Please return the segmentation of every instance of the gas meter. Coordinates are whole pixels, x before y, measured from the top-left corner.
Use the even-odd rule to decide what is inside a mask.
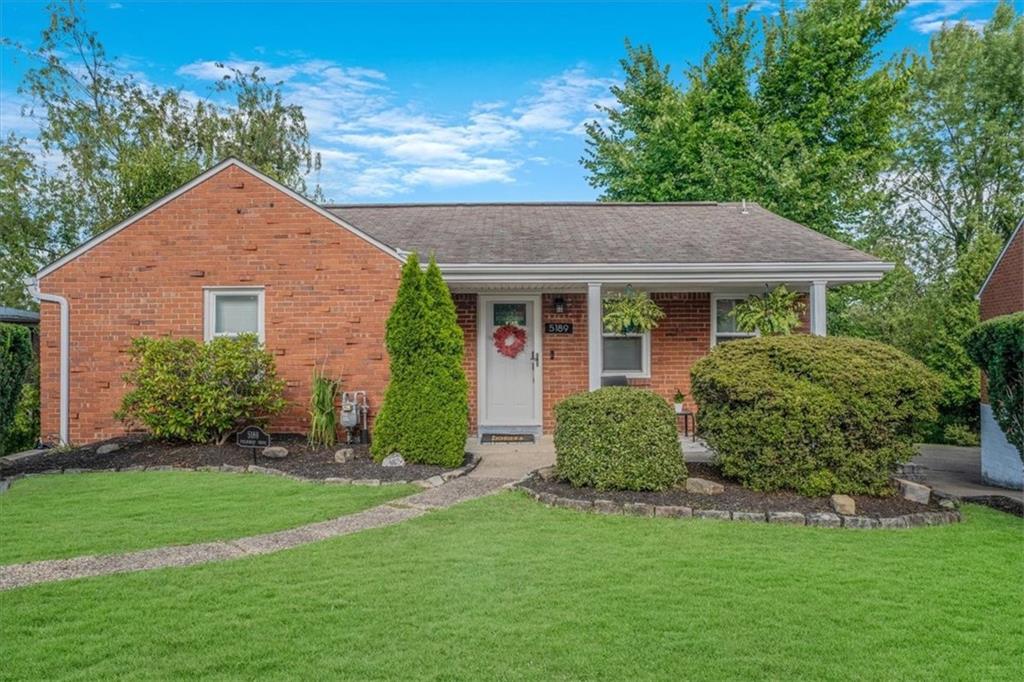
[[[361,443],[368,443],[368,407],[366,391],[353,391],[351,392],[343,392],[341,397],[340,420],[341,425],[346,431],[346,443],[356,442]]]

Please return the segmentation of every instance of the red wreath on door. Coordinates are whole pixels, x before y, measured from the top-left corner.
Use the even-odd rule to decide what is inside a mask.
[[[515,358],[525,348],[527,337],[525,329],[512,324],[505,324],[495,330],[492,336],[496,349],[501,354],[509,358]]]

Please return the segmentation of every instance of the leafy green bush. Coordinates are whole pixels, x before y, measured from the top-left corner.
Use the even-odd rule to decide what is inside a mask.
[[[790,291],[782,284],[761,296],[751,296],[734,307],[730,313],[735,319],[739,330],[750,333],[757,332],[765,336],[780,335],[789,335],[800,323],[800,315],[806,307],[800,300],[801,293]]]
[[[889,346],[877,342],[845,338],[798,335],[759,338],[722,344],[693,366],[692,390],[699,407],[699,428],[726,475],[755,490],[791,489],[810,496],[834,493],[886,494],[890,489],[889,478],[896,464],[913,458],[915,438],[921,427],[936,419],[935,403],[940,392],[936,378],[919,362]]]
[[[686,474],[676,428],[676,419],[673,409],[663,398],[652,392],[628,387],[606,387],[595,391],[573,395],[560,402],[555,408],[557,425],[554,437],[558,475],[575,487],[589,486],[601,490],[665,490],[684,478]]]
[[[139,422],[157,437],[199,442],[217,441],[221,445],[233,433],[245,425],[265,423],[267,418],[284,408],[283,382],[277,378],[273,357],[261,345],[256,334],[244,334],[234,338],[220,337],[204,344],[191,339],[151,338],[134,338],[130,353],[136,365],[124,378],[135,387],[124,396],[117,418],[127,422]]]
[[[4,323],[0,323],[0,443],[3,441],[15,418],[16,407],[20,399],[28,370],[33,360],[33,350],[29,330],[23,326]]]
[[[371,451],[377,462],[393,452],[399,452],[407,462],[455,467],[463,463],[468,425],[468,386],[463,367],[463,335],[450,293],[433,258],[424,274],[421,270],[417,256],[412,253],[403,267],[401,283],[386,328],[386,343],[390,364],[390,379],[381,409],[375,420]]]
[[[970,358],[987,374],[988,394],[995,419],[1007,436],[1007,440],[1017,448],[1019,456],[1024,460],[1024,311],[990,319],[977,326],[968,336],[965,345]]]

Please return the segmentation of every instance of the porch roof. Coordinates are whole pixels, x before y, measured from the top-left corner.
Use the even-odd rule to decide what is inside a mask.
[[[451,265],[605,265],[676,264],[687,266],[718,264],[881,264],[878,259],[751,203],[497,203],[493,204],[429,204],[325,205],[327,210],[381,242],[401,251],[416,251],[424,255],[433,252],[440,263]]]

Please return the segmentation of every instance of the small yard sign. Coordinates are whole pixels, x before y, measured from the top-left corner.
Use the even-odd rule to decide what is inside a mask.
[[[238,446],[248,448],[265,448],[270,446],[271,440],[269,435],[259,427],[255,426],[248,426],[241,430],[236,435],[236,442]]]

